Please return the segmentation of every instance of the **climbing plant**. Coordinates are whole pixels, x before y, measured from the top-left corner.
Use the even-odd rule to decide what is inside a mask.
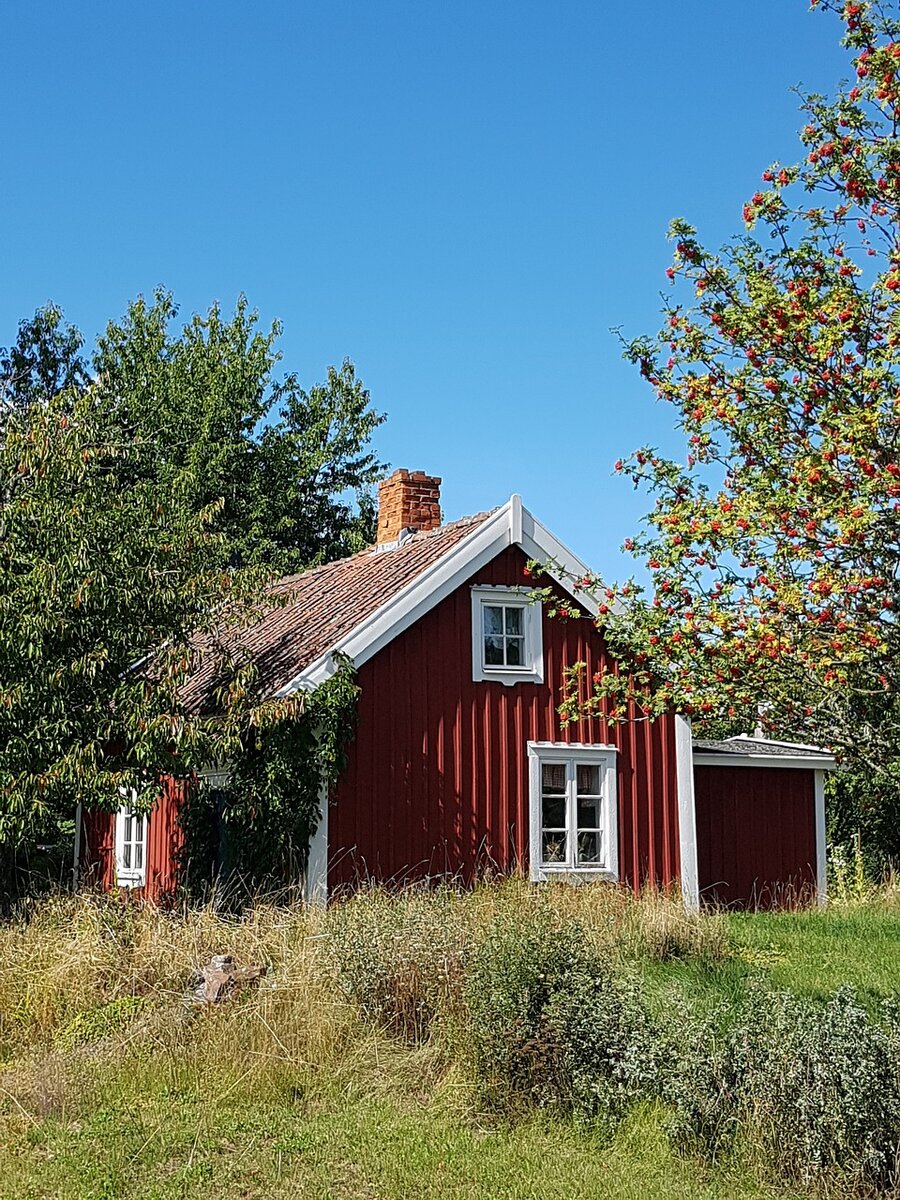
[[[184,839],[182,874],[187,890],[195,891],[214,879],[225,894],[237,899],[265,888],[278,889],[297,885],[304,877],[310,841],[321,818],[321,802],[334,785],[346,760],[346,750],[355,732],[358,685],[351,660],[341,657],[335,675],[303,697],[299,712],[291,718],[247,729],[241,751],[223,774],[225,782],[215,787],[199,782],[191,791],[182,815]]]

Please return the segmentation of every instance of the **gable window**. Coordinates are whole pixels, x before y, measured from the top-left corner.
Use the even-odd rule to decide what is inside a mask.
[[[509,588],[486,586],[472,587],[472,629],[473,679],[477,681],[494,679],[507,684],[543,681],[543,653],[540,603],[529,602],[526,593]]]
[[[543,879],[562,874],[615,880],[618,876],[618,846],[615,747],[603,745],[578,745],[531,742],[528,746],[530,777],[530,854],[532,879]]]
[[[129,806],[122,806],[116,815],[115,832],[115,859],[117,885],[134,888],[146,886],[146,866],[149,817],[145,814],[135,811]]]

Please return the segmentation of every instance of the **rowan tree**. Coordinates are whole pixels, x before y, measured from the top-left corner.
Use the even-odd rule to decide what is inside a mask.
[[[595,679],[588,699],[584,681],[572,682],[568,702],[652,715],[673,706],[701,718],[753,726],[835,746],[847,756],[878,762],[895,753],[900,727],[900,375],[900,23],[894,3],[824,1],[818,6],[841,16],[853,77],[831,97],[804,95],[803,155],[794,165],[770,164],[742,212],[747,231],[713,254],[684,220],[673,222],[672,300],[666,301],[661,332],[627,344],[626,353],[673,412],[686,440],[684,461],[673,461],[647,446],[616,467],[656,497],[642,533],[626,544],[652,573],[650,594],[629,583],[600,590],[602,624],[610,641],[634,670]]]

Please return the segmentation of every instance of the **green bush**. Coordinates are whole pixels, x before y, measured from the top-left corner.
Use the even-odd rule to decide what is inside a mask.
[[[559,917],[548,908],[499,916],[474,956],[466,984],[467,1030],[474,1068],[484,1100],[493,1107],[509,1111],[529,1105],[556,1106],[583,1119],[619,1120],[633,1102],[653,1094],[658,1070],[656,1041],[648,1016],[636,996],[593,948],[579,923]]]
[[[327,937],[340,989],[357,1004],[364,1016],[373,1023],[406,1040],[418,1043],[428,1038],[438,1015],[452,1013],[459,1004],[465,967],[473,951],[476,936],[462,896],[449,888],[412,890],[393,896],[377,890],[363,891],[329,911]]]
[[[847,987],[823,1003],[784,992],[754,994],[726,1033],[717,1028],[715,1016],[700,1021],[687,1010],[670,1013],[663,1095],[673,1109],[673,1132],[681,1145],[714,1158],[729,1144],[766,1175],[806,1185],[840,1179],[841,1185],[859,1189],[886,1188],[894,1183],[900,1137],[900,1098],[896,1051],[900,1038],[887,1025],[872,1019]]]
[[[668,1107],[667,1129],[671,1139],[681,1150],[693,1152],[714,1160],[722,1150],[730,1147],[737,1123],[739,1082],[736,1076],[736,1060],[729,1025],[734,1013],[723,1007],[702,1014],[687,1003],[682,996],[669,997],[661,1024],[659,1051],[660,1065],[659,1094]]]
[[[856,1185],[888,1186],[894,1175],[900,1125],[900,1091],[890,1039],[885,1029],[870,1018],[850,988],[842,988],[824,1005],[786,993],[756,998],[746,1022],[733,1035],[736,1077],[741,1080],[743,1121],[765,1160],[777,1164],[781,1175],[805,1182],[834,1170]]]

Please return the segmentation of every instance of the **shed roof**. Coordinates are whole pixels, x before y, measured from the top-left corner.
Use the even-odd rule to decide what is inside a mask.
[[[704,765],[713,765],[717,762],[723,765],[807,766],[811,768],[831,768],[835,762],[834,757],[827,749],[800,743],[786,742],[742,735],[730,738],[717,740],[693,740],[694,761]]]

